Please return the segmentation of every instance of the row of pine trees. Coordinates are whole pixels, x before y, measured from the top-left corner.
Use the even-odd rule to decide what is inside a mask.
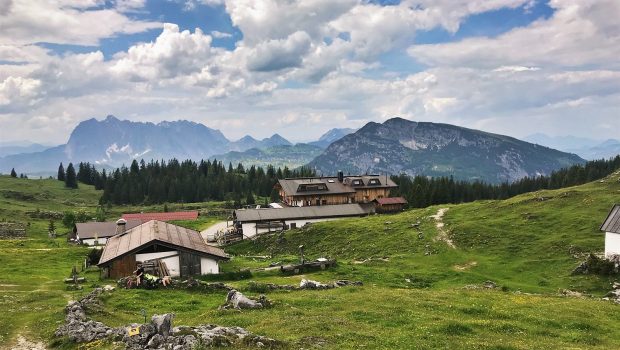
[[[227,168],[217,160],[196,162],[189,160],[181,162],[174,159],[169,161],[133,161],[129,168],[124,166],[109,172],[104,169],[99,171],[91,163],[79,163],[77,173],[72,163],[68,165],[66,170],[61,162],[58,171],[57,179],[64,182],[67,188],[78,188],[78,182],[95,186],[96,190],[103,190],[100,204],[159,204],[169,202],[178,202],[231,201],[236,208],[243,204],[256,204],[255,196],[267,197],[272,201],[279,201],[278,194],[274,187],[277,180],[282,178],[315,176],[314,171],[304,167],[294,170],[269,166],[265,168],[252,166],[247,169],[240,163],[235,167],[230,163]],[[556,171],[548,176],[527,177],[512,183],[490,184],[479,181],[458,181],[450,177],[431,178],[424,176],[412,177],[405,175],[391,177],[399,186],[391,195],[406,197],[410,207],[420,208],[438,204],[469,202],[482,199],[505,199],[520,194],[545,189],[555,189],[583,184],[600,179],[620,169],[620,155],[610,159],[590,161],[583,165],[576,165]],[[11,177],[18,177],[14,168],[11,172]]]
[[[489,184],[478,181],[471,182],[461,181],[456,181],[451,177],[445,177],[431,178],[423,176],[410,177],[405,175],[391,177],[400,186],[394,195],[399,195],[406,198],[410,207],[421,208],[438,204],[469,202],[482,199],[506,199],[524,193],[547,189],[556,189],[578,185],[604,178],[620,168],[620,155],[607,160],[597,160],[588,162],[584,165],[576,165],[558,170],[548,176],[526,177],[513,183]]]
[[[91,163],[78,163],[77,181],[94,186],[103,192],[100,203],[125,204],[157,204],[169,202],[177,202],[232,201],[237,208],[242,203],[255,204],[255,196],[269,197],[273,200],[278,200],[278,193],[273,188],[278,179],[290,177],[314,176],[314,172],[306,168],[291,170],[286,167],[277,169],[270,165],[265,168],[252,166],[247,169],[240,163],[235,167],[230,163],[227,169],[219,160],[195,162],[190,160],[180,162],[173,158],[169,161],[133,161],[129,168],[123,166],[110,172],[105,169],[99,171]],[[69,168],[73,168],[70,163],[64,178],[65,183],[69,176]],[[63,175],[61,163],[58,173],[59,181]]]

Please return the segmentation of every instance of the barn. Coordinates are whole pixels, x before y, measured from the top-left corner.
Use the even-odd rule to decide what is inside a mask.
[[[90,246],[105,245],[108,239],[113,236],[124,232],[127,230],[137,226],[143,223],[139,220],[120,220],[116,222],[94,222],[76,223],[71,234],[69,235],[69,239]]]
[[[620,204],[617,204],[612,207],[607,217],[601,226],[600,230],[605,232],[605,257],[608,259],[612,258],[615,256],[620,256]]]
[[[308,223],[334,220],[349,217],[362,217],[374,213],[374,205],[370,203],[368,204],[352,204],[330,205],[295,207],[288,207],[277,209],[272,208],[256,209],[243,209],[235,210],[233,214],[234,224],[238,232],[242,233],[245,238],[252,237],[258,234],[283,229],[301,227]]]
[[[379,213],[396,213],[402,211],[405,205],[408,203],[405,198],[401,197],[389,197],[385,198],[377,198],[373,201],[376,206],[376,211]]]
[[[128,230],[121,234],[109,238],[101,256],[98,266],[102,269],[104,277],[119,278],[130,275],[136,270],[138,263],[142,263],[158,261],[163,262],[172,277],[185,277],[194,275],[215,274],[219,273],[219,262],[230,259],[222,249],[206,244],[199,232],[161,221],[152,220]]]

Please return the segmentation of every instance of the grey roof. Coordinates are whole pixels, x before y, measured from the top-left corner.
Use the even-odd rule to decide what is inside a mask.
[[[393,188],[398,186],[389,178],[384,175],[359,175],[357,176],[345,176],[343,182],[339,182],[337,177],[320,177],[298,178],[292,178],[282,179],[278,181],[280,185],[288,195],[308,195],[331,194],[342,194],[355,193],[357,188]],[[316,184],[321,183],[327,185],[328,191],[298,191],[300,185],[307,184]],[[359,179],[363,181],[363,185],[359,186],[351,186],[350,184],[353,179]],[[378,180],[379,184],[373,185],[369,185],[370,179],[374,179]]]
[[[203,255],[208,255],[223,259],[228,259],[228,257],[222,249],[215,247],[206,244],[199,232],[161,221],[152,220],[126,231],[124,234],[117,235],[112,237],[108,240],[100,258],[99,265],[109,262],[141,248],[155,242],[160,242],[174,246],[191,250]]]
[[[610,211],[606,219],[599,229],[602,231],[616,233],[620,233],[620,204],[616,204]]]
[[[116,222],[86,222],[84,223],[76,223],[76,232],[80,239],[101,238],[107,238],[116,235],[117,226]],[[139,220],[127,220],[125,230],[128,230],[141,224],[143,222]]]
[[[304,195],[327,194],[340,194],[355,193],[355,189],[340,182],[334,177],[324,177],[320,178],[307,178],[285,179],[278,180],[279,184],[288,195]],[[299,186],[303,184],[316,184],[321,183],[327,185],[327,191],[308,191],[298,192]]]
[[[280,209],[266,208],[268,209],[243,209],[235,210],[234,214],[237,220],[241,222],[251,222],[272,221],[302,219],[324,218],[337,217],[345,217],[362,216],[370,214],[374,212],[374,205],[370,204],[345,204],[341,205],[330,205],[316,206],[294,207],[288,207]]]

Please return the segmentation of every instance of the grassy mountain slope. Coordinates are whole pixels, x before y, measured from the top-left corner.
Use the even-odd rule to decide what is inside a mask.
[[[297,284],[302,277],[326,282],[341,279],[362,280],[363,286],[320,291],[278,291],[265,293],[275,304],[271,309],[251,311],[217,310],[226,297],[224,292],[195,292],[183,290],[119,290],[106,298],[103,309],[92,316],[113,326],[141,321],[140,309],[150,313],[176,312],[175,324],[209,323],[245,327],[254,332],[286,341],[290,348],[310,348],[319,344],[324,348],[395,348],[524,349],[539,348],[562,349],[613,349],[620,339],[620,306],[600,300],[613,279],[594,276],[571,276],[570,272],[587,251],[602,251],[604,238],[598,229],[610,206],[620,198],[620,172],[601,181],[566,189],[525,194],[505,201],[483,201],[459,205],[448,205],[408,211],[395,215],[382,215],[314,224],[305,228],[227,247],[226,251],[234,255],[230,262],[222,265],[224,271],[267,266],[271,262],[288,262],[297,260],[298,246],[304,243],[307,258],[329,256],[339,259],[337,268],[295,276],[282,276],[278,271],[254,272],[251,280],[225,281],[251,296],[259,294],[248,282]],[[24,241],[0,241],[0,309],[9,310],[0,321],[0,344],[13,341],[17,334],[38,335],[32,329],[42,330],[42,336],[49,340],[56,324],[63,319],[62,308],[71,295],[60,281],[85,251],[80,248],[68,247],[60,240],[50,241],[40,236]],[[560,296],[560,288],[581,291],[595,296],[579,298]],[[446,206],[443,232],[437,228],[437,219],[430,217]],[[85,294],[93,284],[101,284],[95,272],[89,274],[87,288],[76,295]],[[488,279],[499,285],[496,289],[474,288]],[[439,237],[450,238],[456,248],[451,248]],[[23,180],[0,178],[0,184]],[[99,348],[114,348],[114,344],[98,344]],[[63,202],[54,196],[49,203]],[[65,196],[59,187],[58,196]]]

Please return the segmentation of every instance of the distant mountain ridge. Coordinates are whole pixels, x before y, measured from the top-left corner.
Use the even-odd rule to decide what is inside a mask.
[[[321,136],[318,141],[310,142],[308,144],[319,147],[323,148],[327,148],[330,144],[342,138],[343,137],[356,131],[358,129],[346,128],[335,128],[331,129]]]
[[[508,181],[514,181],[526,176],[546,175],[554,170],[571,165],[584,163],[585,160],[576,155],[521,141],[514,138],[451,125],[425,122],[415,122],[399,118],[392,118],[382,124],[371,122],[356,132],[348,135],[333,143],[318,157],[308,164],[322,174],[333,174],[340,170],[350,173],[379,173],[436,176],[453,176],[457,179],[466,180],[481,180],[493,183]]]
[[[47,175],[54,174],[60,162],[89,162],[101,167],[114,168],[124,164],[129,165],[133,159],[162,159],[166,160],[174,158],[182,160],[187,159],[199,160],[234,152],[244,152],[252,149],[259,150],[275,148],[273,150],[244,155],[231,155],[228,159],[252,159],[263,165],[268,160],[275,161],[273,154],[280,155],[285,162],[276,162],[292,167],[296,167],[309,161],[318,154],[317,148],[312,146],[294,148],[292,143],[277,133],[268,138],[258,140],[248,135],[236,141],[229,141],[221,131],[210,128],[202,124],[184,120],[155,123],[121,120],[109,114],[103,121],[92,118],[79,123],[72,132],[66,144],[50,148],[33,150],[25,149],[26,152],[11,153],[0,158],[0,172],[7,173],[13,168],[26,174]],[[306,153],[299,153],[302,148]]]
[[[537,133],[524,138],[526,141],[553,148],[563,151],[576,154],[588,160],[592,160],[604,158],[607,159],[620,154],[620,140],[614,139],[609,139],[604,141],[585,138],[580,138],[572,136],[560,136],[552,137],[541,133]]]

